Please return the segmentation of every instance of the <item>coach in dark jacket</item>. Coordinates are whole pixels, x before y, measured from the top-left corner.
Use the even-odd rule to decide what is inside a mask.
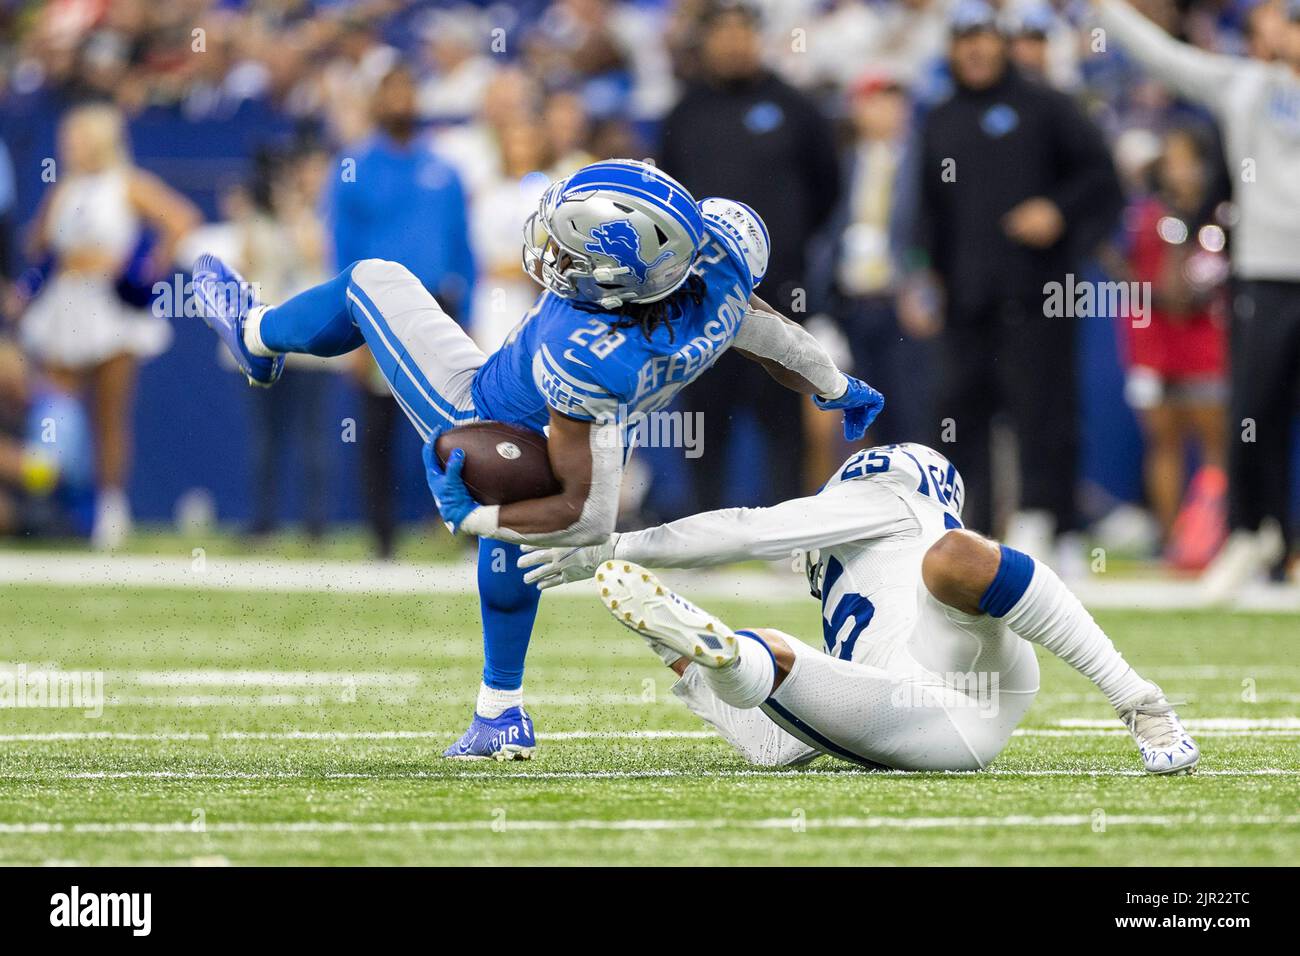
[[[809,98],[763,67],[757,12],[747,4],[719,2],[707,5],[701,23],[698,74],[664,122],[659,160],[663,169],[681,181],[699,199],[716,195],[750,204],[764,220],[771,237],[771,258],[759,293],[767,301],[800,322],[805,316],[807,242],[826,224],[838,200],[840,184],[833,131],[828,120]],[[683,396],[686,403],[707,413],[708,441],[721,452],[734,412],[742,405],[754,412],[765,435],[778,438],[791,459],[797,460],[802,426],[800,397],[772,385],[758,365],[724,354],[715,372],[698,380]],[[710,509],[722,506],[724,472],[717,457],[707,456],[693,468],[697,507]],[[773,502],[801,494],[798,466],[774,457],[778,449],[769,447],[767,498]]]
[[[1114,226],[1123,203],[1119,184],[1102,134],[1069,97],[1025,77],[1011,66],[991,8],[976,0],[966,0],[954,11],[950,57],[955,92],[924,119],[917,146],[918,204],[914,256],[937,276],[944,298],[937,430],[941,445],[962,471],[967,487],[966,523],[977,530],[992,531],[989,423],[997,413],[1005,413],[1019,441],[1020,509],[1042,517],[1028,524],[1060,533],[1076,528],[1077,428],[1075,317],[1048,312],[1045,285],[1062,283]]]

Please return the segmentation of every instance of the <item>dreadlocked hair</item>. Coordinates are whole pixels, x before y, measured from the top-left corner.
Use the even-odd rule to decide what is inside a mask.
[[[609,335],[620,329],[640,329],[647,341],[661,325],[668,329],[669,343],[674,339],[673,321],[679,316],[686,299],[698,307],[703,301],[707,286],[702,278],[692,272],[683,285],[670,296],[652,303],[626,303],[613,310],[606,310],[592,304],[578,305],[585,311],[596,312],[608,317]]]

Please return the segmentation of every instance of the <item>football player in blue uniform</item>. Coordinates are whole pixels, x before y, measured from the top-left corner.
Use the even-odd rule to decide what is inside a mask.
[[[201,256],[194,268],[194,287],[201,314],[229,349],[252,384],[271,385],[282,372],[285,352],[337,356],[367,343],[397,400],[424,441],[428,480],[443,519],[454,533],[480,536],[478,579],[485,648],[483,679],[471,727],[445,754],[450,757],[529,758],[537,740],[521,696],[524,664],[539,597],[516,566],[520,545],[584,545],[605,539],[613,530],[630,426],[660,409],[731,347],[764,366],[780,384],[812,397],[821,408],[843,410],[846,437],[858,440],[884,403],[878,391],[839,371],[816,339],[753,295],[765,272],[770,240],[760,216],[742,203],[715,198],[697,202],[680,183],[650,165],[626,159],[591,164],[550,187],[524,228],[523,267],[546,289],[498,351],[485,356],[412,274],[399,263],[374,259],[355,262],[336,277],[273,308],[258,302],[240,276],[213,256]],[[563,490],[550,497],[497,506],[479,505],[461,482],[464,453],[454,450],[443,469],[433,452],[434,440],[445,429],[481,419],[512,423],[546,433],[552,468]]]

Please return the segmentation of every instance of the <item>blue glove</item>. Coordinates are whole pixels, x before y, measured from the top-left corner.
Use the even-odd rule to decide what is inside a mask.
[[[469,514],[481,506],[470,494],[461,477],[465,456],[462,449],[454,449],[451,453],[445,469],[439,463],[433,440],[424,445],[422,454],[426,469],[426,477],[441,517],[450,531],[455,534]]]
[[[835,399],[827,400],[817,396],[813,396],[814,403],[823,410],[844,409],[843,425],[845,438],[850,441],[856,441],[862,438],[868,428],[884,407],[884,396],[865,382],[851,376],[845,375],[848,385],[844,394]]]

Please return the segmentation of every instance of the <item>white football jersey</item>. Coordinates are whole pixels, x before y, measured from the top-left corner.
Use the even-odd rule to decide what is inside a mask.
[[[823,638],[827,652],[838,658],[883,666],[898,642],[907,639],[912,632],[919,609],[921,562],[927,549],[949,530],[962,527],[961,516],[965,488],[957,470],[944,456],[924,445],[908,443],[866,449],[849,458],[820,494],[824,495],[839,487],[875,513],[906,511],[908,530],[847,540],[821,547],[810,569],[810,578],[822,599]]]
[[[656,567],[696,567],[751,559],[808,561],[811,566],[810,578],[819,588],[823,604],[823,636],[828,654],[865,663],[883,663],[896,643],[910,634],[919,612],[920,564],[926,550],[948,530],[960,527],[965,487],[953,464],[928,446],[909,443],[864,449],[849,457],[817,495],[790,500],[768,508],[735,508],[699,514],[648,530],[620,535],[615,555]]]

